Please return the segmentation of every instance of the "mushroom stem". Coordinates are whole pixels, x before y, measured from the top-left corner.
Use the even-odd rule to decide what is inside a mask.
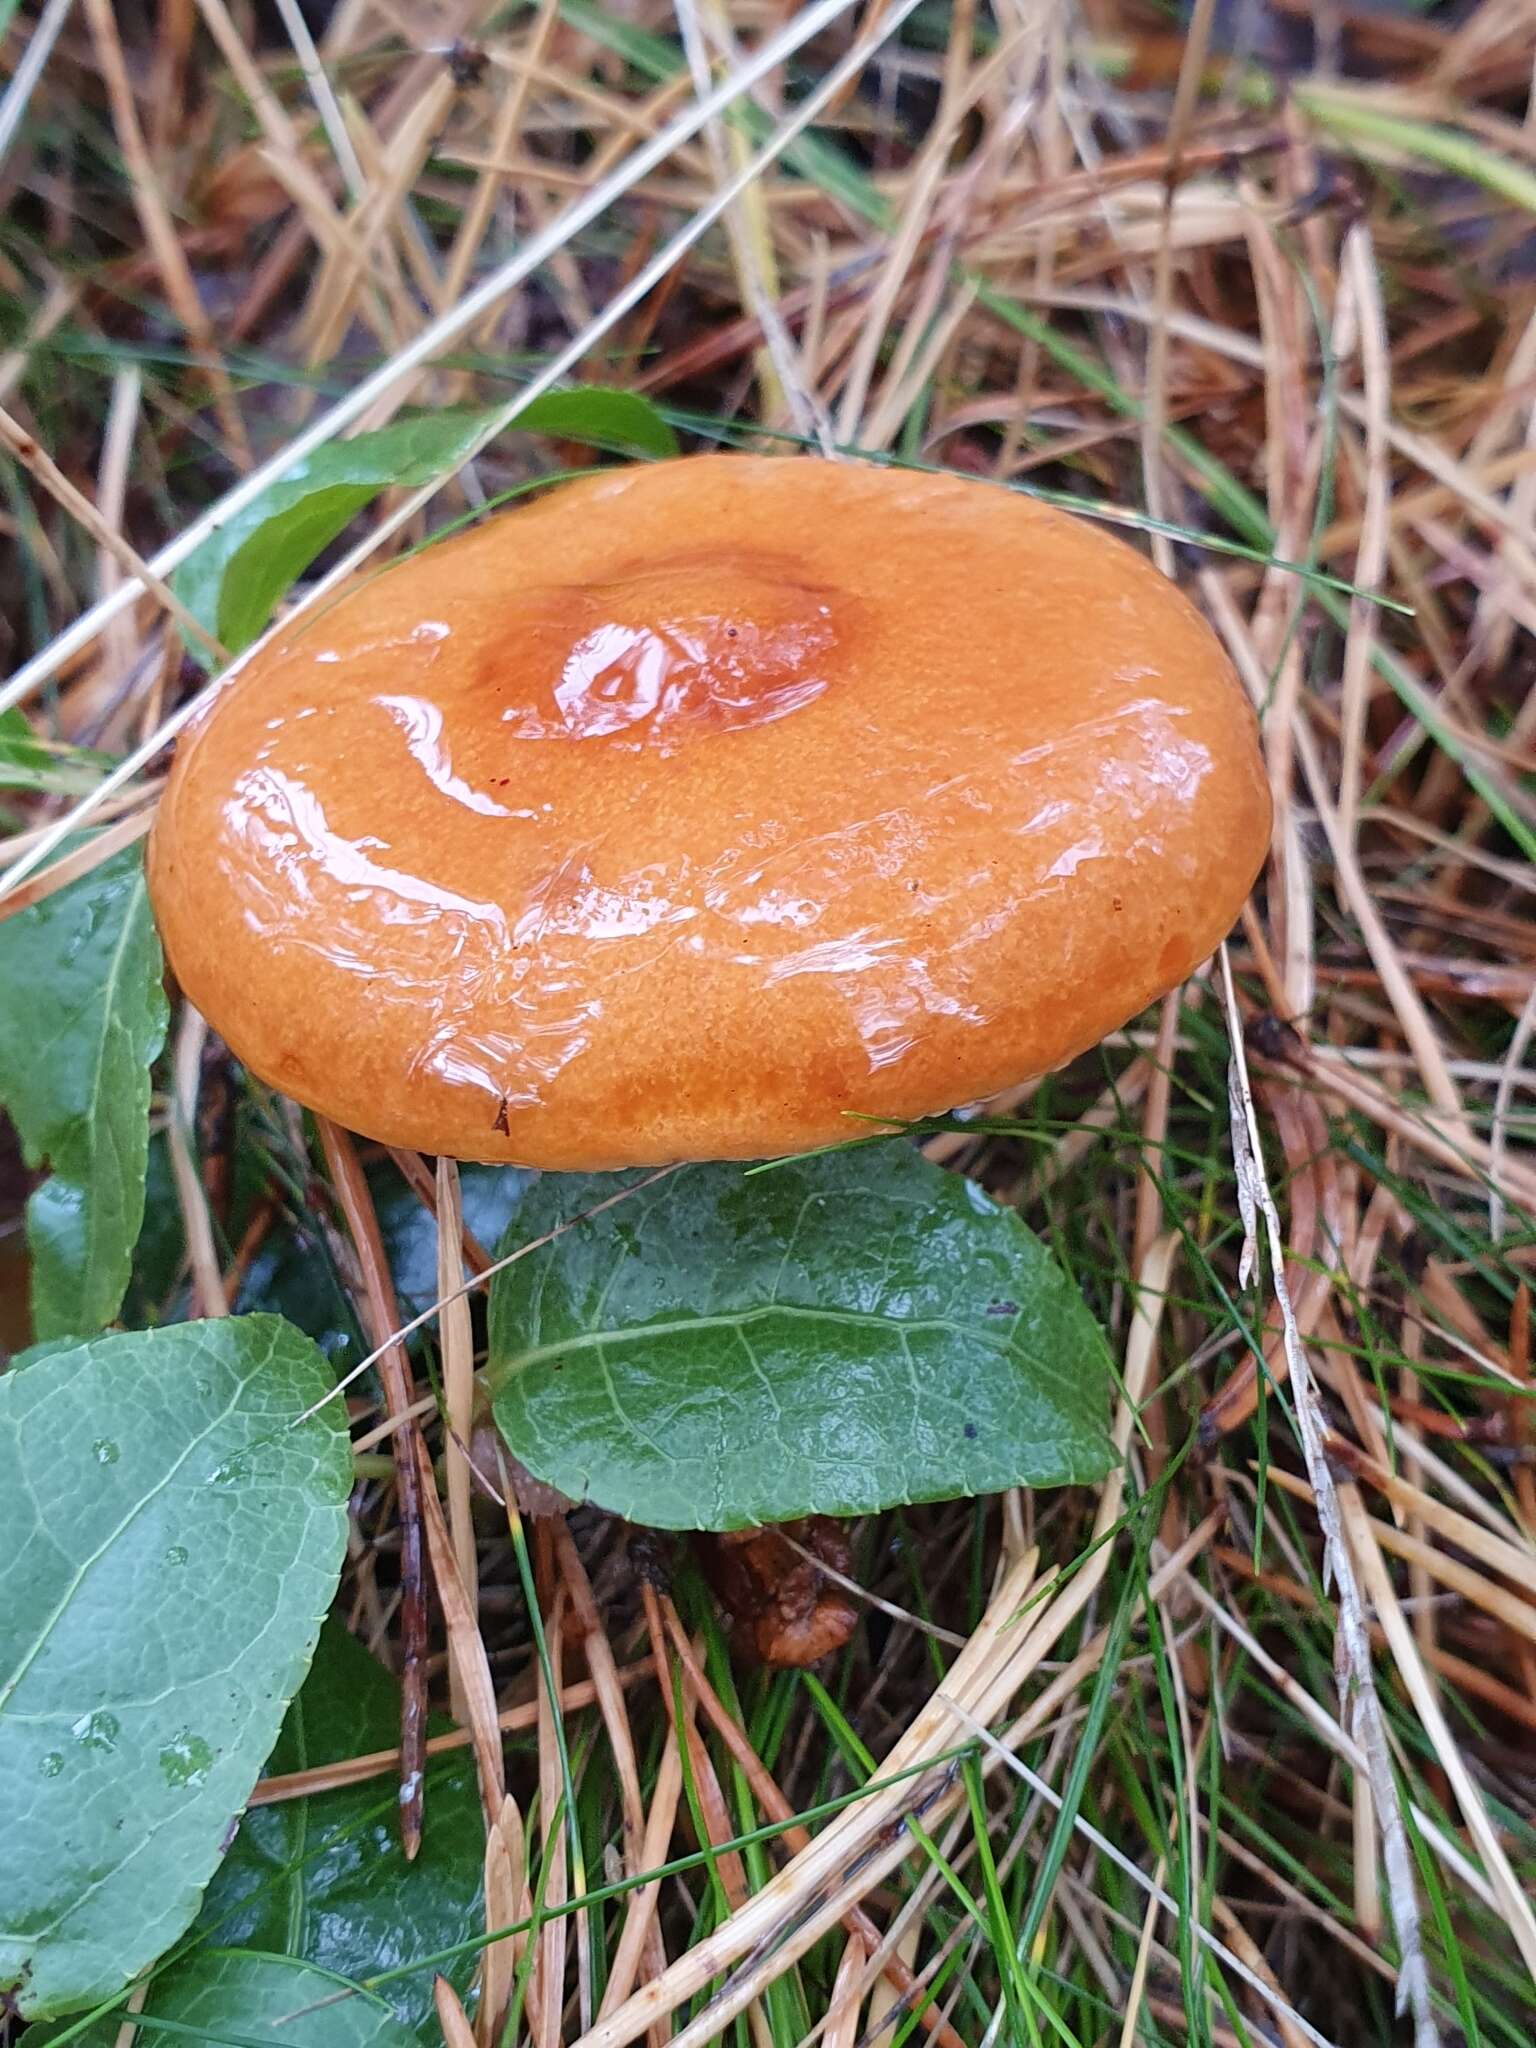
[[[420,1846],[423,1816],[426,1727],[426,1660],[428,1629],[423,1556],[423,1523],[418,1456],[419,1428],[410,1413],[414,1400],[413,1376],[404,1344],[389,1341],[400,1320],[375,1209],[349,1134],[322,1115],[315,1117],[333,1187],[353,1243],[362,1284],[363,1312],[371,1344],[379,1351],[378,1368],[389,1419],[396,1424],[391,1437],[401,1526],[400,1556],[402,1664],[399,1819],[402,1846],[407,1859],[414,1859]]]

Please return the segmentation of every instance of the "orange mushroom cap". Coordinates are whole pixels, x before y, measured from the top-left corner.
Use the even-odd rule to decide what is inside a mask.
[[[909,1120],[992,1094],[1088,1048],[1186,975],[1228,930],[1264,857],[1271,812],[1252,713],[1212,633],[1182,595],[1133,550],[1084,522],[980,482],[802,458],[720,455],[597,474],[423,551],[301,616],[255,657],[182,741],[149,849],[152,899],[173,968],[187,994],[256,1076],[367,1136],[436,1153],[570,1169],[773,1155],[855,1136],[858,1116]]]

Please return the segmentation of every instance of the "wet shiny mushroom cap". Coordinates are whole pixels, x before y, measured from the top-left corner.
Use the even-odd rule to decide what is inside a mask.
[[[567,1169],[775,1155],[860,1134],[859,1117],[911,1119],[990,1095],[1087,1049],[1189,973],[1230,927],[1265,855],[1271,812],[1252,713],[1214,636],[1190,604],[1133,549],[1092,526],[986,483],[811,459],[717,455],[593,475],[388,568],[302,615],[251,662],[182,741],[150,846],[151,895],[172,966],[186,993],[256,1076],[364,1135],[430,1152]]]

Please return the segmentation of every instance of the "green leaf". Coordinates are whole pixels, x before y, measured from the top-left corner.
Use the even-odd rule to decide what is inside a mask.
[[[489,1371],[497,1423],[515,1454],[540,1480],[653,1527],[725,1529],[819,1513],[853,1516],[901,1503],[1099,1478],[1113,1456],[1105,1427],[1110,1366],[1104,1340],[1068,1279],[1014,1214],[993,1204],[973,1183],[932,1166],[904,1143],[827,1153],[750,1176],[732,1164],[686,1168],[577,1225],[495,1278],[490,1306]],[[503,1248],[532,1241],[616,1191],[612,1177],[543,1176],[517,1210]]]
[[[207,1950],[172,1965],[153,1979],[136,2038],[139,2048],[191,2040],[243,2048],[268,2048],[279,2041],[286,2048],[414,2048],[412,2036],[377,1998],[331,1974],[280,1955]],[[71,2038],[81,2048],[113,2048],[125,2016],[119,2010],[92,2023]],[[26,2048],[43,2048],[65,2030],[62,2026],[30,2028],[24,2038]]]
[[[29,1166],[50,1165],[51,1177],[28,1200],[27,1221],[31,1250],[33,1323],[37,1337],[94,1333],[115,1316],[122,1300],[143,1213],[151,1065],[164,1040],[166,1018],[161,953],[150,915],[140,853],[132,847],[0,925],[0,1098],[18,1129]]]
[[[548,391],[529,403],[513,422],[513,431],[531,432],[610,450],[664,460],[678,455],[679,447],[674,431],[652,402],[637,393],[601,386],[581,386]]]
[[[325,446],[303,459],[203,542],[176,574],[173,587],[192,614],[234,653],[256,638],[288,587],[365,506],[385,488],[418,486],[463,462],[485,420],[480,412],[447,411],[408,418],[376,431]]]
[[[0,714],[0,790],[60,794],[81,794],[94,788],[112,763],[107,755],[39,738],[20,709],[14,707]]]
[[[187,1272],[185,1223],[174,1184],[169,1133],[165,1129],[151,1134],[147,1159],[143,1221],[132,1256],[132,1273],[118,1319],[127,1328],[142,1328],[178,1318],[164,1312]]]
[[[381,1959],[429,1955],[479,1935],[484,1925],[481,1897],[484,1833],[473,1764],[464,1750],[433,1763],[426,1772],[424,1837],[416,1861],[407,1863],[399,1843],[396,1775],[300,1800],[251,1809],[204,1898],[196,1931],[217,1944],[286,1953],[355,1979],[379,1969]],[[381,1750],[399,1741],[399,1686],[363,1647],[334,1619],[325,1625],[308,1678],[290,1709],[267,1769],[275,1775]],[[384,1993],[397,2018],[435,2048],[441,2048],[428,1971],[391,1981]],[[479,1957],[475,1948],[442,1969],[463,1997]]]
[[[306,1668],[341,1568],[351,1467],[340,1404],[298,1420],[332,1384],[316,1348],[276,1317],[240,1317],[61,1346],[0,1377],[0,1811],[6,1815],[0,1989],[15,1986],[22,2012],[44,2018],[107,1998],[186,1928]]]
[[[422,414],[314,451],[214,533],[186,562],[173,580],[176,592],[191,613],[233,653],[255,640],[288,587],[384,488],[420,486],[452,471],[465,461],[500,409]],[[548,434],[597,446],[652,455],[676,454],[675,435],[655,408],[640,395],[596,386],[549,392],[531,402],[514,422],[515,430]],[[193,645],[190,651],[201,660],[205,652]]]

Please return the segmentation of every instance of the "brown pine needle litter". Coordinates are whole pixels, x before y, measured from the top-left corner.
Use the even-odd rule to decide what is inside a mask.
[[[380,1377],[347,1385],[358,1475],[340,1612],[405,1684],[404,1745],[263,1781],[256,1805],[398,1779],[407,1849],[432,1830],[430,1758],[471,1757],[484,1821],[483,1910],[461,1996],[403,1929],[379,1969],[417,1966],[449,2048],[832,2043],[1508,2044],[1536,2038],[1536,1453],[1529,1320],[1536,1237],[1536,134],[1530,1],[821,0],[798,13],[754,0],[344,0],[207,0],[148,9],[0,9],[2,687],[37,741],[89,751],[87,781],[38,792],[0,782],[0,916],[44,897],[140,837],[218,641],[187,615],[176,568],[294,457],[425,407],[498,411],[456,473],[382,493],[288,597],[291,606],[510,490],[604,458],[516,430],[537,391],[567,380],[643,391],[690,446],[777,447],[949,468],[1102,511],[1202,603],[1259,709],[1277,814],[1271,863],[1227,953],[1099,1052],[927,1137],[930,1155],[1019,1209],[1079,1281],[1112,1341],[1120,1466],[1103,1486],[892,1511],[852,1529],[853,1640],[811,1673],[764,1670],[737,1653],[687,1544],[658,1543],[530,1483],[495,1437],[476,1375],[490,1253],[458,1170],[320,1135],[259,1091],[244,1111],[271,1175],[240,1242],[228,1240],[232,1062],[190,1010],[177,1023],[165,1189],[196,1314],[238,1306],[279,1240],[328,1265]],[[436,1232],[430,1299],[397,1300],[377,1204]],[[0,1273],[12,1284],[23,1184],[0,1154]]]

